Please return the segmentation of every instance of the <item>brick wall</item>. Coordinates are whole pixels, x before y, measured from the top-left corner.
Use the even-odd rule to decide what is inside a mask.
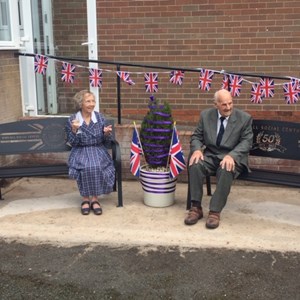
[[[116,125],[116,138],[120,144],[121,149],[122,163],[122,168],[123,179],[130,180],[135,178],[130,172],[130,160],[129,162],[130,154],[130,146],[132,137],[133,125],[125,124],[127,125]],[[251,168],[262,168],[272,170],[290,172],[296,173],[300,173],[300,161],[260,157],[250,157],[249,163]],[[189,149],[190,137],[193,131],[185,130],[178,130],[179,137],[185,157],[187,157],[189,153]],[[185,170],[178,176],[178,181],[183,182],[187,182],[187,171]],[[138,130],[141,126],[137,126]],[[142,159],[142,165],[144,162],[142,157]]]
[[[130,148],[133,129],[133,125],[127,124],[115,126],[115,132],[116,138],[120,145],[121,150],[122,168],[122,180],[138,180],[138,178],[133,176],[130,171]],[[14,163],[14,160],[25,165],[32,164],[58,163],[62,163],[67,161],[69,153],[49,153],[45,154],[29,154],[25,155],[0,157],[0,161],[3,166],[10,163]],[[258,168],[261,167],[266,169],[290,172],[300,173],[300,161],[285,160],[259,157],[250,157],[250,167],[254,167]],[[189,144],[192,131],[186,130],[177,130],[182,147],[186,159],[189,153]],[[187,170],[184,170],[178,177],[178,182],[187,182]],[[141,125],[136,125],[139,130]],[[142,157],[142,164],[145,163]]]
[[[16,120],[22,116],[22,110],[21,89],[20,85],[19,62],[19,58],[14,56],[14,51],[0,51],[0,100],[1,107],[0,112],[0,122],[4,123]]]
[[[117,61],[184,67],[200,67],[216,70],[223,70],[248,73],[267,74],[289,76],[299,76],[300,42],[300,5],[299,1],[284,0],[280,1],[251,1],[214,0],[210,1],[98,1],[99,21],[99,46],[102,59]],[[162,99],[166,99],[172,103],[174,114],[179,123],[195,123],[198,119],[198,111],[210,106],[213,93],[221,87],[222,75],[214,75],[211,92],[207,93],[198,89],[198,73],[186,73],[183,86],[176,88],[168,82],[168,74],[159,74],[159,91],[156,95]],[[244,82],[241,96],[235,100],[237,106],[250,112],[256,118],[299,120],[300,112],[299,105],[287,105],[283,99],[282,86],[277,86],[274,98],[267,98],[262,105],[254,105],[249,101],[251,88],[250,83]],[[143,75],[132,74],[132,78],[137,82],[133,88],[122,84],[122,115],[127,118],[135,115],[134,110],[139,108],[138,115],[142,115],[148,96],[144,91]],[[115,114],[115,95],[112,90],[106,92],[104,87],[101,97],[106,112]],[[125,68],[132,72],[157,70]],[[257,78],[245,78],[249,81],[256,82]],[[111,80],[107,85],[113,85],[115,79]],[[285,82],[278,79],[277,84]]]
[[[98,29],[98,54],[100,60],[184,68],[203,68],[221,71],[281,76],[299,77],[300,51],[300,2],[293,0],[256,0],[252,1],[238,0],[159,0],[155,1],[97,0]],[[147,105],[150,94],[145,92],[143,72],[159,72],[159,89],[155,96],[163,100],[169,101],[172,106],[173,115],[178,125],[195,126],[198,121],[200,111],[211,106],[214,92],[221,87],[222,75],[215,74],[210,92],[205,92],[198,89],[198,73],[186,71],[183,86],[175,86],[169,83],[169,71],[149,68],[121,67],[121,70],[132,72],[131,77],[136,83],[132,87],[121,81],[121,120],[141,120],[147,111]],[[81,43],[87,41],[86,16],[86,5],[84,1],[76,0],[59,1],[53,0],[56,55],[87,58],[87,48],[82,48]],[[241,96],[234,99],[235,106],[247,111],[256,119],[265,119],[300,122],[300,103],[289,105],[285,103],[282,85],[286,80],[275,80],[275,97],[264,99],[262,104],[254,104],[250,102],[251,83],[258,82],[259,78],[245,76]],[[116,71],[115,66],[103,63],[98,67],[103,69],[103,85],[100,95],[100,110],[108,117],[117,117],[117,99],[116,74],[105,70]],[[88,87],[87,75],[81,74],[73,85],[60,85],[59,94],[60,112],[72,112],[73,105],[70,99],[77,90]],[[131,133],[122,133],[118,138],[121,142],[125,176],[130,178],[128,159]],[[266,163],[273,168],[286,168],[290,170],[295,166],[299,173],[299,166],[292,162],[260,159],[250,159],[253,165]],[[188,133],[180,138],[185,140],[185,145],[189,144]]]
[[[11,122],[16,120],[22,116],[22,111],[21,90],[20,86],[19,63],[19,59],[14,57],[14,51],[0,51],[0,107],[1,105],[0,114],[0,123],[4,123]],[[9,158],[0,157],[0,166],[10,162]]]
[[[99,27],[99,48],[100,58],[104,60],[195,68],[200,67],[216,70],[287,76],[299,76],[300,45],[300,2],[288,0],[278,1],[269,0],[253,1],[235,0],[185,1],[98,1]],[[176,88],[168,82],[168,74],[164,73],[159,74],[159,90],[156,96],[171,102],[178,123],[195,123],[199,115],[199,111],[211,105],[211,100],[215,91],[221,87],[222,75],[215,75],[210,93],[198,90],[198,74],[186,72],[183,86]],[[283,80],[277,80],[275,97],[265,99],[262,105],[255,105],[250,102],[251,83],[244,82],[241,97],[234,99],[237,106],[250,112],[254,118],[263,118],[297,121],[300,115],[299,105],[285,105],[282,89]],[[145,93],[143,78],[141,74],[132,74],[132,78],[137,84],[132,87],[122,84],[122,116],[129,118],[136,115],[141,116],[149,95]],[[115,90],[103,88],[101,95],[103,111],[116,115],[116,99]],[[160,71],[147,68],[122,68],[133,72]],[[114,85],[116,79],[107,77],[106,87]],[[257,82],[256,78],[244,78],[252,82]]]
[[[124,125],[116,125],[116,138],[120,144],[121,149],[122,165],[122,170],[123,178],[130,180],[136,178],[131,174],[130,169],[130,151],[133,128],[133,125],[126,124]],[[192,133],[191,131],[177,131],[180,136],[180,142],[181,142],[184,154],[187,156],[189,152],[189,140]],[[179,181],[187,182],[187,174],[186,169],[180,174]],[[142,156],[141,165],[146,164]],[[140,125],[137,125],[138,130],[140,130]]]
[[[299,77],[300,49],[300,2],[292,0],[275,1],[271,0],[250,1],[240,0],[210,0],[203,1],[189,0],[127,1],[97,0],[99,60],[178,67],[195,68],[201,67],[218,71],[222,70],[246,73]],[[132,72],[131,77],[136,83],[133,87],[121,82],[122,118],[141,119],[144,114],[149,95],[145,92],[143,72],[159,71],[159,89],[155,96],[171,103],[178,124],[195,125],[198,119],[199,111],[212,105],[211,100],[215,91],[221,87],[222,75],[215,74],[210,92],[204,92],[198,89],[198,73],[186,72],[183,86],[175,86],[170,83],[168,71],[148,68],[121,67],[122,70]],[[87,57],[87,51],[80,44],[87,40],[86,21],[86,5],[84,1],[60,1],[54,0],[55,41],[58,56]],[[235,99],[236,106],[250,112],[254,118],[260,118],[298,121],[300,116],[299,104],[289,105],[285,103],[282,87],[285,80],[276,80],[275,97],[265,99],[262,104],[252,104],[250,100],[251,82],[257,82],[259,78],[245,77],[240,97]],[[100,94],[100,108],[107,116],[117,116],[116,74],[109,72],[103,72],[103,87]],[[87,78],[81,75],[75,85],[60,89],[59,97],[61,112],[67,112],[73,107],[69,100],[76,90],[88,87]],[[116,70],[114,66],[101,63],[100,68],[111,70]]]

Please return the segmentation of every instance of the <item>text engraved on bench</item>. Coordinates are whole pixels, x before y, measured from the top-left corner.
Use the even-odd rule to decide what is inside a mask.
[[[253,146],[251,150],[251,155],[265,156],[277,158],[292,159],[300,159],[300,123],[295,123],[279,121],[256,120],[253,125],[254,138],[253,142]]]
[[[11,146],[14,144],[15,151],[19,153],[26,152],[45,152],[68,150],[66,144],[66,135],[65,130],[66,118],[55,118],[53,119],[44,119],[36,121],[34,120],[22,121],[22,126],[17,122],[5,124],[1,124],[0,137],[1,152],[6,152],[6,147],[9,152],[13,152]]]

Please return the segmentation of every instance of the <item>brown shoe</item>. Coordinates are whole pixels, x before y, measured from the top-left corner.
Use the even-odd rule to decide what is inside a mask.
[[[187,225],[191,225],[196,224],[199,219],[203,218],[203,213],[202,208],[194,207],[192,207],[189,211],[187,216],[184,221],[185,224]]]
[[[210,229],[214,229],[218,227],[219,226],[220,218],[220,213],[216,212],[211,212],[210,210],[206,223],[206,227]]]

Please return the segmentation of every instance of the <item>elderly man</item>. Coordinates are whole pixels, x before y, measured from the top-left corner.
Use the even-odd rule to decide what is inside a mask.
[[[201,204],[203,193],[203,184],[204,178],[208,175],[216,175],[217,181],[216,189],[210,201],[208,217],[206,221],[206,227],[210,229],[218,228],[220,220],[220,213],[226,204],[233,180],[243,171],[249,171],[248,164],[248,155],[252,145],[253,136],[252,127],[252,117],[247,113],[239,109],[233,108],[233,100],[230,92],[224,89],[216,92],[214,98],[214,108],[207,109],[201,112],[200,120],[191,138],[190,144],[191,152],[189,163],[189,181],[191,196],[191,207],[185,219],[185,225],[191,225],[196,224],[199,219],[203,218],[203,213]]]

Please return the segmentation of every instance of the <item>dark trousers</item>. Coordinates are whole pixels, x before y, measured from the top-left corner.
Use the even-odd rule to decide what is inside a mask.
[[[209,208],[210,211],[221,212],[226,204],[228,196],[230,192],[232,183],[234,179],[242,170],[237,167],[234,172],[229,172],[224,169],[220,169],[220,160],[216,159],[217,160],[209,162],[205,160],[191,166],[189,166],[189,181],[191,196],[191,202],[198,201],[198,204],[201,205],[203,194],[203,186],[204,180],[207,175],[215,175],[217,180],[216,189],[211,198]]]

